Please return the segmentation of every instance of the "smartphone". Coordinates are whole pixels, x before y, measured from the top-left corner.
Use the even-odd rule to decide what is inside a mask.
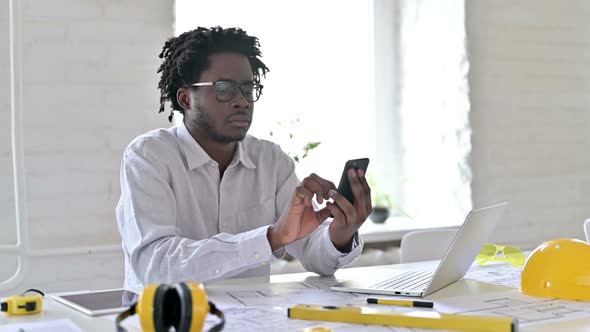
[[[348,177],[348,170],[351,168],[357,169],[362,169],[366,173],[368,167],[369,161],[368,157],[359,159],[348,160],[345,164],[340,180],[337,191],[347,199],[352,204],[354,204],[354,197]]]

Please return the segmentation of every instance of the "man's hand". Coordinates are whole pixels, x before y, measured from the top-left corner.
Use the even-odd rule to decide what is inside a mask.
[[[345,197],[336,192],[329,193],[334,202],[328,202],[326,207],[335,218],[330,225],[329,230],[330,237],[334,245],[339,251],[344,252],[350,251],[353,236],[371,213],[372,211],[371,191],[364,174],[362,170],[349,169],[348,176],[355,201],[353,206]]]
[[[268,229],[267,235],[272,251],[274,251],[306,236],[313,232],[322,222],[330,216],[330,211],[327,207],[318,211],[314,211],[312,199],[315,194],[318,203],[322,204],[325,199],[329,199],[331,191],[335,192],[335,187],[333,183],[322,178],[317,175],[312,173],[297,186],[294,194],[278,221]]]

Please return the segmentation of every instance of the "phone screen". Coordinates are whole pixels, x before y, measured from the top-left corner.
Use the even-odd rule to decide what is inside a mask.
[[[348,160],[345,164],[338,187],[337,191],[346,198],[352,204],[354,204],[354,195],[353,195],[347,173],[350,168],[358,169],[362,169],[366,173],[368,166],[369,162],[369,158],[363,158],[359,159]]]

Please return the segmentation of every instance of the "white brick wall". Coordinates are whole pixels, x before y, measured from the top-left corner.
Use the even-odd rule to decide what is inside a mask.
[[[22,0],[23,128],[27,189],[27,205],[34,248],[41,249],[120,243],[113,211],[119,194],[118,171],[122,149],[136,135],[154,127],[167,126],[166,116],[157,114],[157,56],[163,41],[173,33],[173,2],[157,0],[139,0],[115,2],[107,0]],[[508,1],[466,2],[467,37],[470,56],[470,74],[472,141],[473,195],[474,207],[507,199],[511,207],[494,240],[532,247],[547,239],[564,236],[582,237],[582,220],[590,216],[590,156],[587,152],[590,141],[590,75],[588,38],[590,2]],[[93,278],[94,288],[120,287],[123,271],[122,256],[117,252],[72,255],[65,257],[33,257],[33,269],[21,287],[41,287],[51,292],[90,287],[87,278]],[[8,50],[2,46],[0,55],[0,211],[9,211],[9,217],[0,214],[0,223],[6,226],[0,234],[0,244],[7,244],[14,238],[11,166],[9,159],[9,119]],[[8,45],[8,0],[0,1],[0,45]],[[15,262],[9,255],[0,255],[0,280],[10,275]],[[51,278],[59,279],[54,283],[46,283]]]
[[[122,150],[134,136],[151,128],[168,125],[164,116],[158,116],[157,79],[158,54],[163,41],[172,34],[173,18],[172,4],[160,1],[126,1],[122,4],[109,1],[49,1],[33,0],[23,2],[22,44],[24,89],[23,93],[25,157],[28,203],[34,248],[71,247],[99,239],[106,243],[120,243],[113,212],[118,196],[118,171]]]
[[[22,112],[27,205],[30,227],[30,238],[33,249],[62,248],[99,245],[120,245],[114,212],[119,195],[119,168],[123,149],[135,136],[148,130],[169,125],[165,115],[158,115],[157,68],[160,62],[158,55],[165,40],[173,34],[173,2],[157,0],[133,0],[121,1],[99,0],[24,0],[20,2],[21,12],[23,103]],[[91,287],[118,287],[122,286],[123,256],[118,252],[74,255],[65,259],[58,257],[33,258],[33,271],[21,288],[43,284],[38,275],[54,275],[62,279],[58,283],[44,284],[47,290],[56,291],[91,286],[83,279],[94,278],[99,283]],[[0,191],[0,208],[3,214],[13,195],[6,187],[9,162],[9,112],[8,49],[8,0],[0,6],[0,43],[3,47],[0,56],[0,136]],[[0,244],[14,237],[14,232],[0,232]],[[8,220],[2,219],[2,224],[11,224],[13,217]],[[8,275],[6,269],[1,269],[0,277]]]
[[[524,1],[466,1],[466,23],[470,58],[471,122],[473,130],[472,140],[473,198],[475,207],[504,200],[511,202],[509,212],[494,236],[496,242],[511,243],[533,248],[549,239],[563,237],[583,238],[582,221],[590,216],[590,102],[590,20],[590,3],[586,1],[549,1],[528,0]]]

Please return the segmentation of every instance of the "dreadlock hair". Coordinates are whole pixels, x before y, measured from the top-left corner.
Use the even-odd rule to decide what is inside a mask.
[[[269,69],[260,59],[261,55],[259,42],[257,37],[247,35],[245,31],[239,28],[231,28],[225,29],[218,26],[210,28],[199,27],[194,30],[185,32],[177,37],[172,37],[166,41],[159,56],[163,61],[157,71],[161,76],[158,86],[160,93],[160,104],[159,113],[164,112],[165,101],[170,101],[172,110],[168,118],[171,123],[175,109],[184,115],[184,110],[177,101],[177,93],[178,89],[198,80],[202,72],[209,68],[208,57],[213,54],[226,51],[238,53],[247,57],[251,66],[255,82],[260,84],[260,76],[265,76]]]

